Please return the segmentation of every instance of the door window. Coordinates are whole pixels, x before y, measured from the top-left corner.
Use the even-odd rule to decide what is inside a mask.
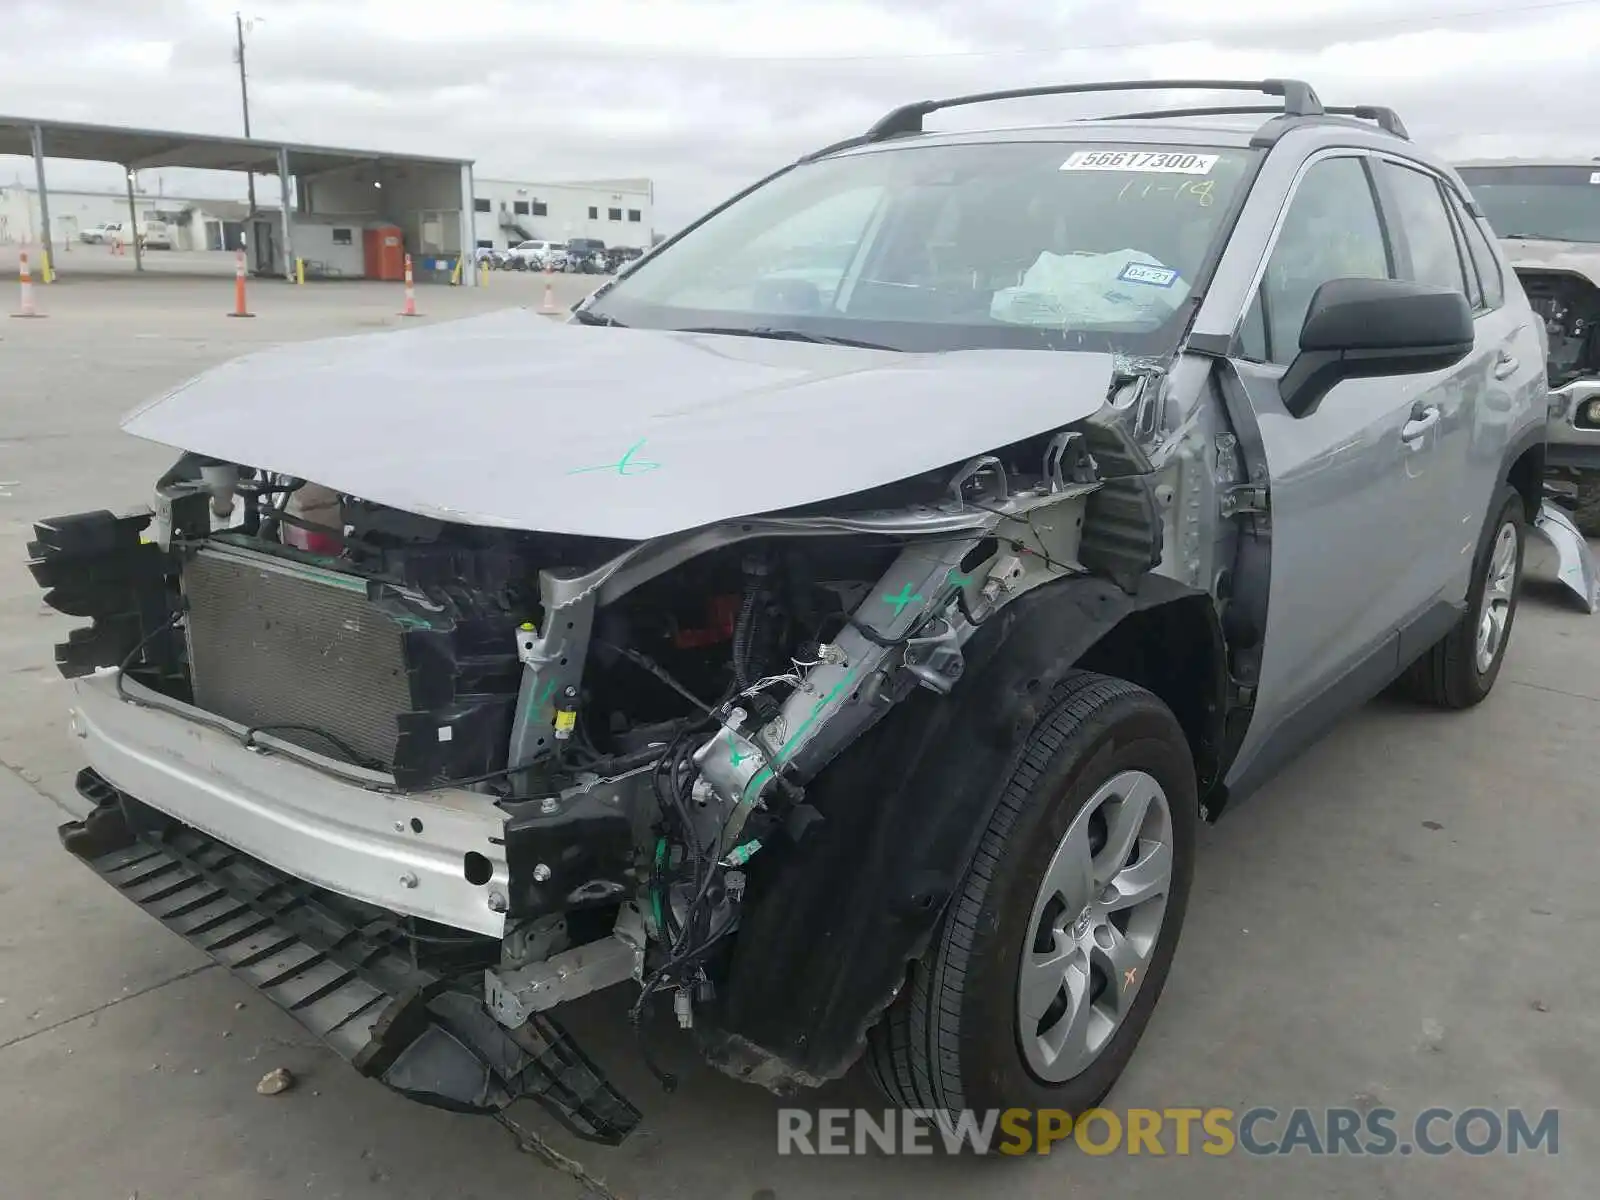
[[[1482,224],[1468,212],[1463,202],[1451,189],[1447,189],[1447,196],[1464,232],[1469,254],[1481,284],[1484,308],[1492,312],[1504,304],[1505,296],[1504,281],[1499,262],[1483,230]]]
[[[1286,365],[1298,354],[1300,331],[1312,298],[1320,285],[1337,278],[1391,278],[1390,258],[1370,181],[1360,157],[1336,157],[1318,161],[1305,172],[1292,198],[1255,299],[1240,331],[1240,347],[1243,357]]]
[[[1433,175],[1385,161],[1382,166],[1385,182],[1408,254],[1409,266],[1402,266],[1401,277],[1417,282],[1445,287],[1467,295],[1468,291],[1459,249],[1437,180]]]

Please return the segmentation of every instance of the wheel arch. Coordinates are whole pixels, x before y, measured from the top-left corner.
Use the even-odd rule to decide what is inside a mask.
[[[1145,686],[1173,708],[1197,758],[1215,755],[1220,736],[1226,670],[1220,631],[1210,597],[1164,577],[1146,574],[1130,592],[1099,578],[1076,577],[1038,588],[988,619],[966,646],[967,670],[949,698],[917,691],[843,754],[808,788],[807,803],[821,817],[796,845],[771,847],[749,864],[749,896],[714,1018],[701,1028],[702,1045],[712,1063],[730,1074],[781,1091],[838,1078],[861,1055],[867,1032],[903,985],[908,964],[923,953],[974,856],[999,801],[1001,786],[1018,766],[1030,731],[1051,705],[1054,686],[1074,670],[1093,669]]]
[[[1544,483],[1547,466],[1547,446],[1543,435],[1545,431],[1541,428],[1535,431],[1533,438],[1513,447],[1503,477],[1521,495],[1527,520],[1531,523],[1537,518],[1542,504]]]

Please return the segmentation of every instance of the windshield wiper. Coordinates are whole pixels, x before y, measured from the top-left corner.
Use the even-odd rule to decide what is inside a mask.
[[[894,347],[868,341],[830,335],[814,334],[798,330],[766,327],[691,327],[676,331],[681,332],[755,337],[773,340],[784,340],[878,350],[895,350]]]
[[[628,328],[624,324],[613,317],[601,314],[593,313],[583,308],[572,310],[572,315],[577,322],[584,325],[618,328]]]

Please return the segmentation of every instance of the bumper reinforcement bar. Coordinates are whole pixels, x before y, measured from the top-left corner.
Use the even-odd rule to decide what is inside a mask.
[[[418,967],[393,919],[360,922],[326,901],[326,894],[154,810],[121,792],[90,768],[77,775],[77,790],[96,806],[85,819],[61,826],[60,837],[66,849],[127,898],[271,1000],[361,1072],[418,1102],[458,1112],[497,1113],[520,1098],[534,1099],[580,1138],[607,1144],[620,1143],[636,1127],[641,1115],[603,1076],[556,1022],[537,1012],[518,1030],[507,1030],[485,1009],[480,991],[462,991],[457,979]]]

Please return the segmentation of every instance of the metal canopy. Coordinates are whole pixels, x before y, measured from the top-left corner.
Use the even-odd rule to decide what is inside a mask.
[[[472,160],[304,145],[254,138],[243,138],[0,116],[0,154],[33,155],[33,130],[41,131],[45,158],[109,162],[139,170],[164,167],[225,170],[273,175],[278,172],[281,151],[287,151],[290,173],[301,174],[379,162],[428,164],[461,168]]]
[[[129,218],[136,270],[144,270],[133,182],[134,171],[159,168],[205,169],[278,176],[280,180],[284,278],[292,278],[291,179],[353,168],[418,167],[447,168],[459,178],[463,203],[460,211],[462,247],[473,245],[474,202],[470,159],[345,149],[246,137],[241,138],[6,116],[0,115],[0,155],[32,156],[37,174],[45,282],[51,281],[53,256],[45,162],[48,158],[115,163],[126,169]],[[476,273],[468,271],[462,281],[468,286],[476,286]]]

